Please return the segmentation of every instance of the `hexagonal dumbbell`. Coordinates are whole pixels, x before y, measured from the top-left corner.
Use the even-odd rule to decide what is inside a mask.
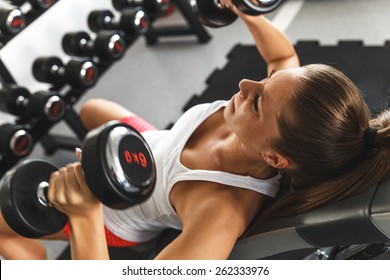
[[[33,74],[36,79],[41,82],[54,84],[59,83],[66,83],[70,85],[75,88],[86,88],[94,86],[96,84],[98,77],[98,70],[96,66],[92,61],[88,60],[71,60],[64,66],[60,58],[53,56],[49,57],[41,57],[35,60],[32,68]]]
[[[94,40],[92,40],[88,33],[83,31],[79,32],[74,32],[65,34],[62,40],[62,45],[64,52],[69,55],[80,56],[90,56],[88,57],[96,56],[100,59],[105,61],[108,60],[116,60],[121,58],[125,52],[126,46],[125,40],[123,39],[121,35],[116,32],[109,32],[100,31],[96,36]]]

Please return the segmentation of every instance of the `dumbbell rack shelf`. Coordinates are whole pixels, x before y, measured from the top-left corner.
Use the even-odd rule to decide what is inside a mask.
[[[187,22],[188,26],[170,26],[155,28],[151,28],[151,30],[145,34],[146,40],[149,45],[153,45],[157,43],[159,37],[185,36],[190,35],[195,35],[200,43],[206,43],[211,40],[211,36],[204,27],[198,20],[194,14],[187,0],[171,0],[174,5],[178,8],[183,16]]]
[[[22,125],[29,128],[34,143],[41,143],[47,154],[50,154],[54,152],[58,149],[72,150],[76,147],[80,146],[81,141],[87,133],[86,129],[82,124],[78,115],[73,108],[73,105],[87,92],[88,88],[84,88],[80,89],[67,86],[63,81],[52,85],[49,89],[49,91],[61,92],[61,96],[66,106],[66,112],[62,120],[70,127],[77,137],[72,137],[50,134],[49,131],[57,123],[41,118],[21,117],[15,120],[15,125]],[[0,178],[21,159],[20,158],[7,154],[0,157]],[[2,83],[7,84],[15,84],[15,80],[6,68],[4,64],[0,60],[0,72]],[[106,72],[116,61],[101,61],[96,64],[100,76]],[[134,35],[132,36],[124,36],[125,42],[125,51],[135,42],[139,35]]]
[[[48,90],[61,93],[61,97],[65,103],[66,111],[62,120],[72,129],[76,137],[63,136],[49,133],[52,128],[58,122],[51,122],[43,118],[20,117],[15,120],[14,125],[22,125],[28,129],[33,139],[33,145],[39,142],[42,146],[47,154],[53,154],[57,149],[72,150],[79,146],[87,133],[87,129],[82,124],[78,114],[73,108],[73,105],[86,93],[89,88],[73,88],[63,82],[60,82],[51,86]],[[174,4],[184,16],[188,23],[188,27],[183,27],[179,26],[163,28],[155,28],[151,25],[150,30],[144,35],[146,40],[149,45],[156,44],[158,37],[165,36],[197,35],[199,42],[203,43],[209,41],[211,37],[204,28],[197,20],[186,0],[172,0]],[[0,178],[11,168],[21,160],[22,158],[9,154],[0,155]],[[3,84],[16,84],[15,80],[7,69],[4,63],[0,60],[0,82]],[[111,66],[116,61],[105,61],[101,60],[96,65],[100,76],[102,76]],[[121,34],[125,41],[125,52],[129,49],[134,42],[141,36],[139,35],[129,35]],[[27,17],[30,24],[37,17]],[[156,18],[151,18],[151,23],[155,22]]]
[[[16,36],[22,32],[26,28],[43,14],[56,4],[59,1],[53,1],[52,5],[45,9],[35,9],[31,6],[28,11],[22,12],[24,28],[18,32],[14,34],[6,34],[8,35],[3,34],[0,38],[0,49],[2,48]],[[19,161],[19,158],[9,154],[0,155],[0,178],[13,166]],[[1,84],[15,84],[15,80],[9,72],[1,59],[0,60],[0,80]],[[37,123],[33,125],[38,127],[42,130],[46,130],[46,124],[42,123]],[[25,121],[20,120],[21,123]],[[14,24],[11,21],[10,24]],[[16,20],[21,20],[20,18]],[[14,124],[19,124],[18,122]]]

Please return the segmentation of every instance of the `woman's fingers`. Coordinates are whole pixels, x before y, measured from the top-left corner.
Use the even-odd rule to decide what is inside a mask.
[[[75,148],[75,153],[78,160],[79,161],[81,162],[82,158],[82,150],[79,148]]]
[[[52,173],[49,181],[48,196],[49,201],[52,205],[58,209],[65,203],[67,199],[66,196],[66,186],[64,180],[64,169],[66,168],[61,168],[61,169],[57,171]]]
[[[50,202],[54,207],[68,215],[81,215],[86,210],[100,204],[90,191],[85,179],[81,167],[81,165],[78,161],[77,163],[73,163],[61,168],[57,171],[52,173],[50,178],[48,196]]]
[[[79,163],[78,163],[74,165],[74,175],[79,187],[79,189],[83,196],[88,200],[90,200],[95,201],[96,199],[90,190],[89,186],[88,186],[86,181],[84,175],[81,164]]]
[[[218,0],[221,6],[225,8],[229,8],[230,9],[233,5],[232,1],[230,0]]]

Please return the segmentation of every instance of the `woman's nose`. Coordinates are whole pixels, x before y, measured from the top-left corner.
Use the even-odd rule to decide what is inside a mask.
[[[253,94],[257,92],[260,85],[260,82],[258,82],[246,79],[244,79],[240,81],[239,85],[240,93],[240,97],[243,98],[247,98],[248,96]]]

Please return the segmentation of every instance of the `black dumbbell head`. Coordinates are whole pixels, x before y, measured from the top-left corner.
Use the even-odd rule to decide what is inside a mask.
[[[125,8],[130,7],[128,6],[133,5],[134,2],[138,2],[137,1],[125,0],[112,0],[112,4],[115,9],[119,11],[123,10]]]
[[[27,156],[32,150],[34,144],[34,140],[29,130],[21,125],[7,123],[0,126],[0,154],[6,154],[11,155],[15,157],[20,158]]]
[[[108,32],[110,33],[105,32],[101,32],[95,37],[94,47],[94,51],[97,56],[102,60],[116,60],[121,58],[124,54],[126,48],[126,44],[124,39],[118,33]]]
[[[136,7],[138,8],[127,9],[123,11],[120,20],[120,27],[123,32],[127,35],[144,34],[149,30],[150,26],[150,19],[149,17],[141,7]]]
[[[23,236],[30,238],[39,238],[49,234],[53,234],[63,229],[67,221],[67,216],[51,206],[47,199],[47,188],[51,173],[57,170],[56,167],[44,161],[36,161],[28,160],[19,164],[5,174],[0,182],[0,205],[3,217],[7,223],[14,231]]]
[[[218,5],[216,1],[204,0],[193,0],[195,1],[190,1],[191,7],[200,23],[209,27],[216,28],[223,27],[232,23],[239,17],[229,9],[226,9]]]
[[[88,25],[90,29],[94,32],[98,32],[100,30],[106,30],[106,29],[110,30],[110,24],[113,18],[114,18],[114,14],[109,10],[100,10],[96,11],[92,11],[88,16]]]
[[[41,117],[51,122],[56,122],[62,119],[65,114],[66,109],[66,105],[63,99],[55,92],[40,91],[31,95],[28,106],[27,111],[28,114],[34,116]]]
[[[249,15],[258,15],[271,12],[277,8],[281,4],[282,0],[258,0],[254,1],[250,0],[232,0],[235,6],[242,12]]]
[[[28,0],[9,0],[10,3],[16,6],[20,6]]]
[[[83,56],[84,55],[88,52],[86,44],[90,41],[91,41],[91,38],[87,32],[86,32],[80,31],[82,32],[78,32],[66,33],[63,37],[62,42],[62,46],[65,53],[69,55],[79,56]]]
[[[147,12],[151,17],[156,17],[166,12],[170,6],[171,4],[170,0],[145,0],[143,4],[143,6]]]
[[[167,11],[167,10],[171,4],[170,0],[145,0],[141,1],[129,0],[112,0],[113,5],[116,10],[121,11],[127,8],[135,7],[139,7],[140,6],[144,7],[147,12],[151,17],[155,17]]]
[[[99,74],[96,65],[92,62],[88,60],[71,60],[66,66],[66,81],[72,86],[76,88],[86,88],[91,87],[95,85],[98,79]]]
[[[88,133],[83,144],[82,166],[86,180],[93,194],[103,203],[109,207],[117,209],[122,209],[141,202],[148,198],[152,192],[154,188],[156,177],[156,172],[154,159],[150,149],[143,137],[138,132],[128,125],[114,121],[106,124]]]
[[[19,116],[23,115],[27,111],[24,103],[29,98],[30,94],[26,88],[15,85],[6,85],[0,89],[0,110],[4,112]]]
[[[19,33],[21,30],[25,28],[26,24],[26,20],[24,14],[18,9],[8,9],[0,8],[0,27],[1,31],[5,33],[5,34],[12,35]]]
[[[32,67],[33,75],[35,79],[41,82],[48,83],[55,83],[59,80],[63,78],[60,74],[59,76],[58,73],[55,69],[59,69],[64,67],[64,66],[60,58],[53,56],[49,57],[41,57],[35,60]]]
[[[162,14],[166,12],[169,8],[172,5],[171,0],[151,0],[147,2],[156,2],[156,4],[158,8],[159,13]]]
[[[36,9],[37,10],[46,10],[55,4],[56,0],[29,0],[30,4],[31,2],[32,7]]]

